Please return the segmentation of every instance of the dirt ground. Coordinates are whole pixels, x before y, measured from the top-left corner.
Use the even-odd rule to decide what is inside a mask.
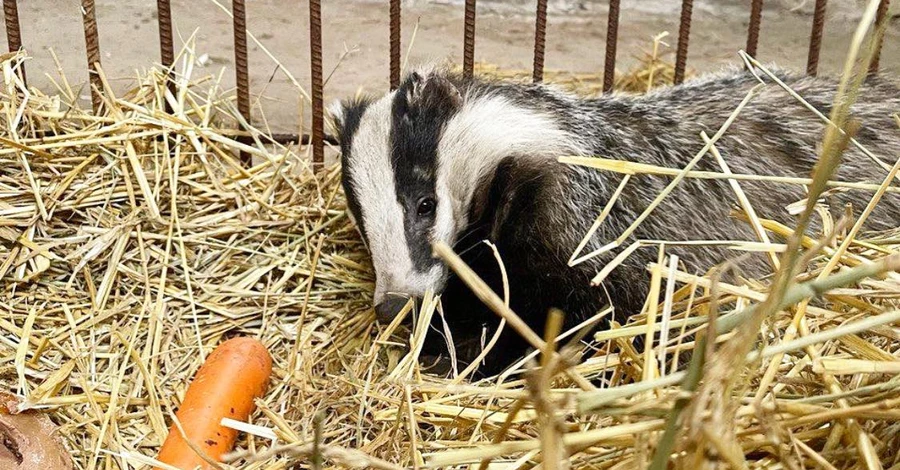
[[[341,62],[326,86],[326,100],[351,95],[361,88],[374,93],[388,88],[388,13],[386,0],[326,0],[323,6],[326,76]],[[63,71],[73,84],[82,84],[87,80],[80,3],[76,0],[19,0],[23,42],[33,57],[28,66],[30,83],[47,91],[52,86],[47,75],[57,75],[50,51],[57,53]],[[119,90],[126,87],[138,71],[159,61],[155,0],[97,0],[103,66]],[[601,73],[605,46],[607,1],[550,0],[546,68]],[[520,0],[479,1],[476,59],[511,68],[531,68],[534,27],[533,1]],[[306,1],[252,0],[247,2],[249,30],[305,88],[309,81],[308,8]],[[737,51],[745,46],[750,0],[699,0],[695,2],[688,66],[702,73],[737,61]],[[194,74],[214,74],[225,68],[221,86],[233,87],[233,41],[229,2],[221,0],[173,0],[173,17],[180,44],[195,34],[196,53],[203,65]],[[411,64],[442,59],[461,60],[463,25],[462,0],[413,0],[405,3],[403,21],[403,49]],[[758,58],[800,71],[805,66],[813,0],[767,0]],[[251,39],[250,64],[255,123],[266,123],[272,131],[296,131],[300,126],[301,95],[293,83]],[[679,7],[678,0],[624,0],[621,14],[618,70],[625,70],[651,43],[651,36],[668,30],[672,51],[676,42]],[[822,71],[837,72],[861,9],[854,1],[830,2],[822,59]],[[887,33],[882,63],[886,73],[896,74],[900,65],[900,22],[894,17]],[[87,87],[80,94],[87,99]]]

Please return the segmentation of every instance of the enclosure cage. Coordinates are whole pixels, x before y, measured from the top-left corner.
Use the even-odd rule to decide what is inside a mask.
[[[280,143],[312,144],[312,157],[315,167],[324,164],[324,142],[336,143],[335,136],[326,135],[324,126],[322,43],[322,0],[309,0],[309,42],[310,54],[312,121],[310,134],[285,133],[266,136],[271,140]],[[238,110],[247,123],[251,122],[251,113],[247,26],[247,2],[243,0],[232,0],[232,7],[236,90]],[[87,65],[92,87],[92,104],[96,113],[102,105],[100,78],[96,71],[101,63],[101,48],[94,0],[81,0]],[[603,81],[603,92],[609,92],[613,87],[616,62],[621,0],[609,0]],[[399,86],[401,71],[401,0],[389,0],[389,75],[391,89]],[[172,8],[170,0],[157,0],[158,33],[160,49],[160,63],[171,72],[175,56],[173,33]],[[678,84],[684,80],[689,50],[693,0],[682,0],[673,83]],[[536,0],[532,79],[538,83],[543,80],[547,21],[547,0]],[[816,0],[808,48],[806,74],[817,75],[828,0]],[[476,40],[476,0],[465,0],[462,72],[467,76],[473,75]],[[8,43],[10,52],[20,50],[23,46],[17,0],[3,0]],[[748,29],[745,52],[751,56],[756,56],[762,20],[763,0],[750,0]],[[875,27],[881,27],[887,19],[890,0],[880,0]],[[881,44],[880,40],[871,62],[870,73],[878,72]],[[249,165],[250,156],[242,152],[241,159]]]

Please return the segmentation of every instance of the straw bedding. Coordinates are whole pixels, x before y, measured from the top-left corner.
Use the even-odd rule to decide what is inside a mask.
[[[685,397],[702,404],[685,408],[674,447],[678,468],[852,468],[860,462],[900,469],[900,283],[895,273],[900,233],[858,234],[838,261],[837,268],[875,265],[867,274],[838,269],[833,289],[811,302],[769,314],[755,333],[757,357],[736,362],[732,391],[712,403],[702,388],[694,395],[678,388],[687,355],[696,357],[710,316],[743,309],[764,299],[770,278],[718,285],[710,277],[683,272],[667,258],[652,268],[652,288],[663,300],[629,322],[577,344],[594,350],[593,358],[562,373],[565,356],[547,354],[534,371],[476,382],[431,376],[416,361],[416,345],[437,339],[434,332],[376,323],[369,302],[373,278],[363,246],[345,214],[337,167],[313,175],[304,150],[260,142],[240,144],[233,131],[236,110],[212,79],[191,78],[189,56],[168,90],[165,73],[152,69],[123,97],[104,90],[104,110],[97,116],[74,105],[77,94],[62,76],[52,94],[24,88],[15,71],[26,57],[18,54],[3,56],[0,195],[0,389],[20,395],[22,409],[43,409],[55,423],[78,468],[149,468],[190,379],[215,344],[234,334],[258,336],[269,348],[276,366],[271,385],[225,467],[273,469],[333,466],[383,468],[490,464],[491,468],[575,467],[580,468],[646,468],[674,410],[686,407]],[[816,279],[844,239],[845,229],[821,248],[798,278]],[[422,321],[440,313],[433,298],[412,313]],[[651,332],[647,350],[631,341],[664,326],[664,348]],[[252,153],[258,165],[243,170],[234,155],[241,150]],[[721,355],[737,330],[718,337],[719,348],[706,347],[710,356]],[[769,231],[788,238],[792,229],[763,221]],[[643,67],[630,83],[652,81]],[[599,86],[600,77],[578,77],[578,83]]]

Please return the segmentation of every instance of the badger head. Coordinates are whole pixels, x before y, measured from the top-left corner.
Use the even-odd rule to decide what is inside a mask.
[[[452,245],[460,227],[446,180],[440,170],[438,147],[445,124],[461,108],[462,98],[456,86],[441,74],[412,72],[397,90],[377,100],[361,99],[339,103],[330,109],[342,147],[342,182],[348,203],[349,212],[371,254],[376,276],[374,303],[379,319],[386,320],[392,318],[410,297],[420,297],[427,291],[439,293],[446,282],[447,270],[445,265],[433,257],[432,244],[439,240]]]
[[[571,99],[550,88],[534,86],[514,88],[458,79],[439,69],[411,72],[398,89],[379,99],[360,99],[339,103],[330,109],[342,149],[342,179],[350,214],[370,251],[376,273],[375,306],[380,319],[391,319],[410,297],[419,297],[427,291],[441,293],[447,281],[447,267],[432,255],[432,245],[439,240],[453,247],[471,220],[480,220],[483,213],[492,210],[485,203],[487,188],[501,160],[512,156],[533,159],[543,164],[559,155],[588,154],[581,137],[563,129],[558,121],[558,110],[571,106]]]

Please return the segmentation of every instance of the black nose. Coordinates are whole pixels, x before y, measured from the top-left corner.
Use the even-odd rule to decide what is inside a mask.
[[[382,322],[388,322],[392,321],[405,305],[409,301],[409,297],[395,294],[387,294],[383,300],[379,304],[375,306],[376,315],[378,320]]]

